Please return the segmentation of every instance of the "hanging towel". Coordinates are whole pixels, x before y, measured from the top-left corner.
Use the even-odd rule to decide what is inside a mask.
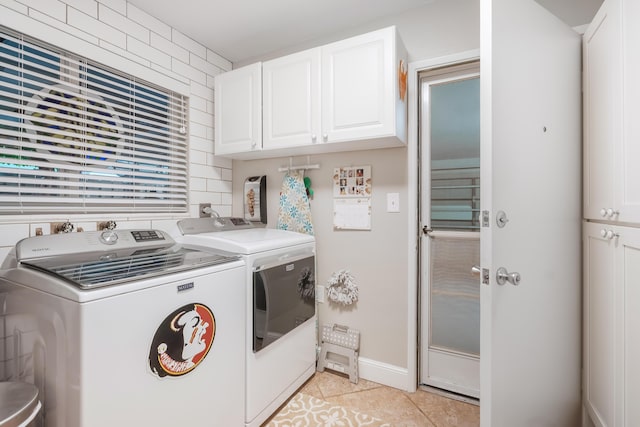
[[[285,174],[280,194],[279,214],[277,224],[278,229],[293,231],[312,235],[314,234],[309,201],[304,183],[303,171],[290,171]]]

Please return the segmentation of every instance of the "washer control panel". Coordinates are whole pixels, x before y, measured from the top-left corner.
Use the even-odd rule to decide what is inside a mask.
[[[135,230],[110,230],[56,234],[26,238],[18,242],[16,246],[16,259],[19,260],[80,253],[96,251],[113,250],[139,249],[174,245],[175,241],[165,232],[158,230],[151,230],[137,229]]]

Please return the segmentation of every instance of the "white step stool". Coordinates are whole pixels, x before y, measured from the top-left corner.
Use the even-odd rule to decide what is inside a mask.
[[[317,372],[323,372],[326,368],[347,374],[352,383],[358,384],[358,359],[360,335],[359,331],[351,329],[346,326],[335,324],[331,326],[327,325],[323,326],[321,342],[321,349],[317,367]],[[334,355],[334,358],[329,356]],[[338,360],[335,356],[338,355]]]

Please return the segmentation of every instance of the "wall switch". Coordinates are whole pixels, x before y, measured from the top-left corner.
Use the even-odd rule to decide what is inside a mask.
[[[317,287],[316,285],[316,301],[319,303],[324,303],[325,301],[325,287],[323,286],[318,285]]]
[[[387,212],[400,212],[399,201],[399,193],[387,193]]]

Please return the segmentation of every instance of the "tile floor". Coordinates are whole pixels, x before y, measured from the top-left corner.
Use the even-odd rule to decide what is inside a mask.
[[[352,384],[347,377],[337,373],[326,371],[322,373],[316,372],[298,391],[325,401],[343,406],[371,416],[391,424],[395,427],[468,427],[479,426],[479,406],[455,400],[422,390],[410,393],[362,379],[356,384]]]

